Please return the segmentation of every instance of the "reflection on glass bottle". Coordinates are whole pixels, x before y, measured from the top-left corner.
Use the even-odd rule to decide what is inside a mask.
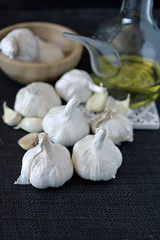
[[[82,44],[88,50],[90,58],[91,67],[96,76],[100,78],[110,78],[117,75],[119,72],[121,68],[121,61],[119,56],[115,50],[105,42],[92,38],[91,38],[84,36],[66,32],[63,32],[62,36],[65,38],[73,40],[78,42]]]
[[[96,39],[106,42],[116,50],[119,54],[121,59],[122,65],[120,72],[116,76],[109,78],[100,78],[93,74],[94,81],[98,84],[101,82],[108,87],[110,94],[117,98],[124,98],[129,91],[131,94],[131,107],[136,108],[154,100],[159,96],[160,88],[160,43],[160,31],[152,16],[153,0],[123,0],[121,9],[118,15],[107,20],[100,25],[94,35]]]

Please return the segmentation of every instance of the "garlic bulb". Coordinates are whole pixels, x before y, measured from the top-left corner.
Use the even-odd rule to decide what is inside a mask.
[[[0,44],[0,48],[3,54],[7,56],[11,59],[14,59],[28,62],[32,62],[36,60],[38,53],[38,49],[37,40],[34,35],[29,29],[25,28],[18,28],[20,29],[15,29],[10,32],[1,40]]]
[[[126,115],[129,107],[130,101],[130,94],[128,94],[126,99],[125,99],[121,101],[115,99],[111,96],[108,97],[106,103],[106,107],[113,108],[119,112],[124,115]]]
[[[107,108],[102,114],[101,114],[97,116],[94,120],[91,125],[92,132],[94,133],[96,128],[103,128],[107,130],[107,135],[115,144],[119,144],[124,141],[127,141],[132,142],[133,140],[133,129],[132,122],[125,116],[116,111],[116,110]]]
[[[62,75],[62,77],[56,82],[55,86],[56,90],[63,99],[64,99],[67,103],[71,97],[76,94],[78,95],[81,103],[83,103],[91,96],[92,92],[92,91],[97,92],[103,92],[103,88],[95,85],[93,82],[92,78],[90,76],[86,71],[77,69],[73,69]]]
[[[17,94],[16,97],[14,105],[14,109],[21,114],[26,117],[37,117],[41,118],[45,116],[49,109],[55,106],[61,105],[61,100],[54,89],[54,88],[51,84],[43,82],[34,82],[20,89]]]
[[[66,105],[60,106],[55,107],[51,109],[50,110],[43,119],[42,124],[44,132],[48,133],[49,137],[53,142],[61,144],[68,147],[68,146],[72,146],[80,139],[88,134],[90,130],[89,124],[83,115],[83,114],[77,107],[79,104],[79,100],[77,96],[73,96]]]
[[[19,139],[18,142],[19,146],[25,150],[28,150],[34,147],[38,144],[38,133],[30,133],[26,135]]]
[[[93,93],[88,99],[86,103],[86,107],[89,111],[98,112],[103,111],[105,108],[106,104],[106,100],[108,96],[108,93],[106,89],[103,93]]]
[[[40,62],[53,62],[61,59],[64,58],[64,54],[61,50],[61,49],[57,47],[57,46],[52,43],[50,43],[46,42],[41,39],[37,37],[38,47],[38,52],[37,61]]]
[[[88,179],[96,181],[103,180],[109,180],[115,177],[117,170],[120,166],[122,162],[122,156],[120,151],[106,135],[106,131],[102,129],[98,129],[95,135],[89,135],[79,141],[74,145],[73,149],[72,160],[76,171],[78,175],[85,179]]]
[[[30,133],[39,132],[41,132],[43,130],[42,125],[42,120],[41,118],[31,117],[30,118],[28,117],[24,118],[21,121],[14,129],[20,129],[20,128]]]
[[[5,123],[10,126],[14,126],[18,124],[21,120],[22,118],[21,114],[20,114],[17,112],[8,107],[6,102],[3,103],[3,107],[4,115],[3,114],[2,118],[4,122]]]
[[[59,187],[61,186],[72,177],[73,173],[73,166],[68,149],[63,146],[56,144],[51,143],[46,133],[41,133],[37,136],[39,137],[39,141],[37,146],[27,151],[24,155],[22,161],[21,175],[14,184],[32,184],[36,188],[42,189],[50,187]]]

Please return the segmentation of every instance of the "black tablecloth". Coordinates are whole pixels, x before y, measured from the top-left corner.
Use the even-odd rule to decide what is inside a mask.
[[[20,173],[22,156],[26,152],[17,145],[17,140],[26,133],[21,130],[15,130],[4,124],[0,117],[0,204],[1,208],[0,217],[0,239],[14,240],[65,239],[69,240],[74,239],[80,240],[87,239],[128,240],[132,239],[137,240],[156,240],[160,239],[160,130],[134,130],[134,141],[131,143],[123,143],[120,147],[123,157],[123,163],[119,170],[115,179],[105,182],[94,182],[82,179],[75,173],[71,180],[66,183],[60,188],[55,189],[51,188],[43,190],[36,189],[30,185],[13,185]],[[0,11],[0,28],[23,21],[49,21],[65,25],[72,28],[78,32],[85,35],[92,35],[99,23],[110,15],[117,11],[113,9],[77,9],[71,10],[67,9],[65,10],[50,10],[46,11],[38,10],[31,11],[31,10]],[[11,80],[0,71],[0,115],[2,115],[2,104],[5,100],[9,106],[13,107],[16,93],[23,86]],[[85,70],[90,71],[89,58],[85,50],[81,61],[77,67]],[[160,100],[157,100],[157,107],[160,108]]]

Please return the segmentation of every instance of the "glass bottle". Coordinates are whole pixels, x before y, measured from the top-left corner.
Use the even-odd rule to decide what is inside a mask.
[[[107,86],[110,94],[116,98],[121,99],[125,98],[129,92],[131,95],[131,107],[136,108],[146,104],[157,99],[159,95],[160,91],[160,31],[152,15],[153,5],[153,0],[123,0],[119,14],[116,16],[106,20],[99,26],[94,35],[95,38],[105,42],[115,49],[119,54],[122,64],[120,72],[114,77],[101,79],[93,73],[93,77],[96,84],[100,84],[102,81],[104,86]]]

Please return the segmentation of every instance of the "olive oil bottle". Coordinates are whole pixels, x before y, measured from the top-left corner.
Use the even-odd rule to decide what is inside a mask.
[[[63,37],[79,42],[86,47],[89,53],[91,66],[93,72],[92,75],[94,82],[98,85],[101,83],[108,88],[109,94],[118,99],[124,99],[130,93],[131,100],[130,107],[137,108],[156,100],[160,93],[160,52],[159,48],[160,36],[160,30],[157,25],[152,16],[153,0],[123,0],[119,14],[104,21],[97,29],[92,38],[71,33],[63,33]]]
[[[129,92],[131,95],[131,101],[130,108],[137,108],[142,106],[150,102],[155,100],[159,96],[160,88],[160,64],[154,60],[143,58],[139,56],[129,55],[121,55],[121,61],[122,65],[120,70],[115,76],[108,78],[99,78],[94,74],[92,75],[94,82],[98,85],[103,82],[103,86],[107,86],[110,95],[111,95],[117,99],[124,99]],[[107,68],[107,65],[101,64],[101,68]],[[104,62],[101,58],[101,63],[105,63]],[[105,71],[102,69],[103,73]]]
[[[119,99],[123,99],[129,92],[131,95],[131,107],[134,108],[140,107],[148,103],[157,99],[160,94],[160,52],[159,48],[160,36],[160,30],[152,14],[154,0],[123,0],[119,13],[115,16],[108,18],[100,24],[94,34],[94,37],[99,40],[107,43],[117,51],[121,60],[121,69],[116,75],[109,78],[100,78],[97,74],[93,73],[93,77],[96,84],[100,84],[101,81],[105,87],[107,85],[110,94]],[[107,66],[103,58],[97,60],[101,66],[103,72]]]

